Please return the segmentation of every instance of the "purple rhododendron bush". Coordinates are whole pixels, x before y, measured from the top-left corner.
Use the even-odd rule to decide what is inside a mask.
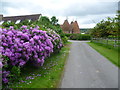
[[[7,28],[0,28],[1,37],[0,35],[1,43],[0,50],[2,57],[2,61],[0,61],[0,67],[3,67],[2,72],[2,78],[3,84],[8,84],[10,82],[14,81],[14,79],[18,79],[16,78],[20,76],[20,69],[25,66],[27,62],[29,62],[33,65],[37,67],[42,66],[43,66],[44,62],[45,62],[45,58],[49,57],[51,54],[52,53],[53,53],[60,50],[63,45],[60,36],[58,34],[51,30],[43,31],[44,30],[39,30],[39,28],[38,26],[34,27],[25,26],[23,25],[20,29],[16,30],[15,30],[13,26],[10,26],[10,27],[6,29]]]

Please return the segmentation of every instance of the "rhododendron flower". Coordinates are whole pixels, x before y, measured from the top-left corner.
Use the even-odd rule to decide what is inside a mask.
[[[26,30],[27,26],[25,25],[24,25],[20,28],[25,28]]]
[[[25,39],[29,40],[29,36],[25,33],[23,34],[21,34],[21,39]]]
[[[12,31],[8,31],[7,34],[7,35],[12,36],[13,34],[13,32]]]
[[[50,56],[50,54],[56,50],[60,50],[60,49],[62,46],[62,42],[60,36],[56,33],[55,32],[49,33],[45,31],[39,30],[39,28],[38,26],[34,28],[30,27],[28,30],[29,27],[24,25],[19,29],[18,30],[14,30],[14,27],[10,27],[9,29],[1,29],[0,27],[0,31],[1,35],[0,38],[2,42],[1,41],[1,45],[0,50],[2,55],[8,58],[8,60],[5,60],[5,58],[3,58],[3,61],[5,61],[2,66],[2,63],[0,63],[0,67],[2,67],[3,65],[3,69],[5,64],[11,67],[15,66],[18,67],[22,67],[28,62],[33,62],[30,64],[32,64],[38,67],[41,66],[43,66],[44,63],[46,58]],[[3,73],[3,82],[6,83],[8,82],[8,77],[10,72],[7,72],[7,69],[6,72]]]
[[[37,59],[37,62],[40,63],[42,61],[39,59]]]
[[[8,27],[11,29],[14,29],[14,27],[12,26]]]
[[[1,69],[3,65],[1,61],[0,62],[0,67]]]
[[[50,47],[46,46],[45,48],[46,50],[50,50]]]
[[[3,78],[2,80],[4,83],[8,83],[8,79],[7,78]]]
[[[35,35],[33,38],[33,39],[38,40],[39,38],[40,37]]]
[[[3,78],[6,77],[10,74],[10,71],[3,71],[3,76],[2,74]]]
[[[19,66],[23,66],[26,62],[24,60],[20,60]]]

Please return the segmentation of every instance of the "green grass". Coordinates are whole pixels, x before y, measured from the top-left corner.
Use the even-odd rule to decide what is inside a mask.
[[[41,68],[30,67],[32,66],[28,65],[28,66],[23,68],[22,70],[21,79],[27,82],[15,82],[10,85],[10,88],[58,88],[61,81],[61,78],[64,70],[64,66],[66,62],[68,54],[69,54],[70,46],[71,43],[69,41],[61,50],[60,52],[55,54],[51,55],[51,57],[47,58],[44,64]],[[30,76],[35,78],[33,79],[26,80],[26,76],[27,77]],[[41,74],[41,76],[36,76],[39,74]]]
[[[120,64],[117,63],[119,63],[118,60],[118,50],[112,48],[108,48],[105,46],[104,45],[91,42],[88,42],[89,45],[101,54],[109,60],[114,64],[119,67],[120,67]]]

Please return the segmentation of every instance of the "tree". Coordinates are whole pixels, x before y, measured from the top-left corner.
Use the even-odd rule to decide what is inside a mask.
[[[57,20],[55,16],[52,16],[51,21],[52,26],[53,25],[57,25],[58,23],[58,18]]]
[[[94,37],[107,37],[111,35],[112,36],[117,36],[118,32],[118,23],[119,25],[118,20],[119,20],[118,17],[116,18],[117,17],[113,18],[108,17],[107,20],[103,20],[96,24],[96,25],[91,31],[91,35]]]
[[[40,24],[47,26],[51,24],[49,18],[46,16],[41,16],[40,20],[39,21]]]

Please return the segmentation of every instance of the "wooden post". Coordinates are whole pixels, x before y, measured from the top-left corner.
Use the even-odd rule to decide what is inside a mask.
[[[93,42],[93,38],[91,38],[91,42]]]
[[[115,38],[114,43],[114,47],[118,46],[117,45],[117,40]]]
[[[108,39],[106,39],[107,43],[108,46]]]

